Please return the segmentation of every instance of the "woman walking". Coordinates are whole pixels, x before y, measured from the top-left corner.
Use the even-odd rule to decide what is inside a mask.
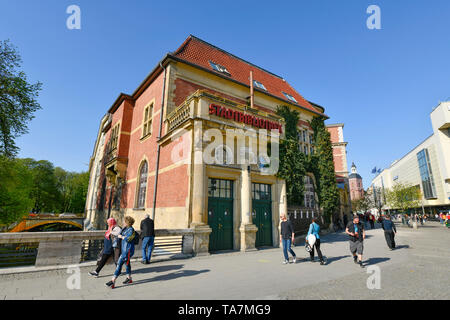
[[[117,225],[115,218],[111,218],[107,219],[108,229],[105,234],[103,248],[101,258],[97,264],[97,269],[88,273],[93,276],[98,276],[100,272],[110,257],[113,258],[116,265],[120,254],[120,240],[118,237],[122,229]]]
[[[314,249],[317,249],[318,256],[320,261],[320,265],[324,265],[324,263],[322,253],[320,249],[320,238],[319,234],[320,230],[320,226],[316,223],[316,219],[314,217],[311,224],[310,224],[308,233],[306,238],[306,242],[308,242],[308,238],[310,235],[314,235],[316,239],[314,243],[311,248],[310,255],[311,262],[314,262]]]
[[[125,220],[126,227],[123,229],[118,237],[122,240],[121,249],[121,254],[117,263],[117,266],[112,280],[105,284],[113,289],[115,288],[115,282],[121,273],[123,264],[126,263],[126,271],[127,277],[123,284],[132,284],[130,259],[134,255],[135,245],[134,238],[139,236],[138,235],[132,226],[135,221],[132,217],[126,215]]]
[[[292,250],[291,245],[294,242],[295,238],[295,234],[293,226],[291,221],[287,221],[286,216],[283,212],[281,215],[281,220],[282,220],[281,224],[280,243],[282,243],[283,248],[284,258],[283,264],[288,264],[289,262],[288,249],[289,251],[293,257],[293,263],[296,263],[296,255],[294,251]]]

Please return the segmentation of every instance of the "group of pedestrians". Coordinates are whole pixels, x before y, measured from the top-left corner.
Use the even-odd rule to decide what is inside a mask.
[[[346,224],[345,232],[349,237],[349,247],[355,264],[357,264],[362,268],[364,268],[363,261],[364,241],[366,237],[365,227],[365,223],[361,221],[360,216],[356,214],[351,221]],[[283,263],[288,265],[289,261],[288,251],[293,256],[293,263],[296,263],[297,257],[291,246],[295,238],[294,228],[291,221],[287,220],[286,215],[282,213],[281,218],[281,223],[280,244],[282,244],[284,258]],[[324,265],[324,259],[320,247],[320,226],[317,224],[316,219],[313,218],[308,231],[305,241],[305,248],[310,254],[310,258],[311,262],[314,262],[314,255],[316,250],[319,257],[320,265]],[[384,231],[386,242],[390,250],[395,250],[395,236],[397,232],[395,225],[392,221],[390,216],[386,215],[384,219],[379,220]],[[374,227],[371,222],[371,228],[375,228]],[[373,218],[373,225],[375,221],[375,218]]]
[[[116,266],[113,277],[106,285],[111,288],[115,288],[116,281],[122,272],[123,265],[125,264],[126,279],[123,282],[123,284],[132,284],[131,269],[131,259],[135,252],[135,246],[139,243],[139,239],[142,239],[142,264],[149,264],[151,259],[154,243],[154,222],[147,214],[140,224],[141,235],[133,227],[135,219],[127,215],[124,220],[125,224],[125,228],[120,228],[114,218],[107,219],[108,228],[105,233],[103,247],[97,263],[97,269],[88,273],[93,276],[98,276],[105,264],[112,258]]]

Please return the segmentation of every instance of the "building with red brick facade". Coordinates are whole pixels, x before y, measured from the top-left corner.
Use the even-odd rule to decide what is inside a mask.
[[[333,157],[337,184],[340,192],[340,207],[339,218],[343,219],[344,214],[350,216],[351,210],[351,201],[350,197],[349,176],[348,168],[347,163],[347,154],[346,147],[348,143],[345,142],[343,132],[344,124],[331,124],[326,126],[329,133],[332,144],[333,152]]]
[[[283,138],[284,122],[275,112],[278,106],[286,105],[300,113],[299,127],[304,136],[313,136],[309,121],[316,116],[324,116],[324,109],[307,101],[283,78],[190,35],[176,51],[166,54],[163,58],[132,94],[121,93],[101,121],[90,165],[90,181],[87,200],[87,218],[95,228],[102,228],[110,215],[121,220],[126,215],[134,216],[137,227],[147,212],[154,217],[156,229],[179,229],[192,228],[194,232],[194,251],[198,254],[219,250],[249,250],[259,246],[278,246],[279,215],[287,212],[285,181],[266,171],[266,160],[258,156],[263,142],[260,134],[252,141],[247,133],[263,129],[269,131],[268,139]],[[211,151],[211,144],[227,137],[230,132],[238,133],[233,139],[243,137],[245,144],[240,150],[220,144]],[[257,151],[249,145],[258,142],[258,155],[255,162],[242,164],[235,161],[240,152],[249,158]],[[305,139],[299,143],[306,154],[313,151],[311,139]],[[205,160],[205,154],[212,155],[212,159],[227,160],[209,162]]]
[[[364,198],[364,190],[362,181],[362,177],[357,173],[357,169],[355,164],[353,163],[352,162],[351,173],[349,177],[350,188],[350,192],[351,200],[357,200],[363,198]]]

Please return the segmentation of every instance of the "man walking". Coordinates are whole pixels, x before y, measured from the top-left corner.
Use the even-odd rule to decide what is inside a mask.
[[[363,224],[359,222],[359,218],[356,214],[353,219],[347,226],[345,231],[350,237],[350,250],[353,256],[355,264],[359,264],[362,269],[364,267],[362,263],[363,247],[363,242],[365,238],[365,232]]]
[[[396,230],[395,224],[391,221],[391,218],[388,214],[383,221],[382,226],[382,227],[384,231],[385,237],[387,244],[390,249],[391,250],[395,249],[395,242],[394,238],[397,231]]]
[[[141,222],[140,228],[141,232],[142,244],[142,259],[141,263],[144,264],[149,264],[150,262],[151,257],[154,245],[154,240],[155,236],[154,229],[154,222],[147,213],[144,218]]]
[[[291,245],[294,241],[295,237],[294,229],[291,221],[287,221],[286,215],[283,212],[280,217],[282,221],[281,224],[280,243],[281,243],[283,247],[284,258],[283,264],[285,264],[289,263],[289,258],[288,253],[288,249],[289,251],[293,257],[293,263],[296,263],[296,256],[295,252],[291,249]]]

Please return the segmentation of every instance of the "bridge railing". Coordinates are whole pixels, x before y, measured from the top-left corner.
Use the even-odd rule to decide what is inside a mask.
[[[0,268],[30,265],[39,266],[52,266],[77,264],[88,261],[95,261],[102,248],[105,231],[63,231],[61,232],[30,232],[8,233],[0,233]],[[194,234],[192,229],[157,229],[155,232],[155,245],[152,256],[188,257],[193,254],[193,248]],[[134,257],[138,258],[142,256],[141,250],[142,240],[135,249],[135,253]]]

